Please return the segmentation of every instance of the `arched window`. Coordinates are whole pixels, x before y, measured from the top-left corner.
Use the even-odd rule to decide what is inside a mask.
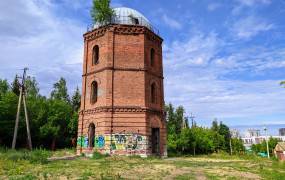
[[[95,81],[93,81],[91,85],[91,103],[93,103],[97,102],[98,94],[98,83]]]
[[[88,132],[88,147],[94,148],[92,147],[94,147],[95,135],[95,127],[94,123],[92,123],[89,125]]]
[[[152,47],[151,49],[150,54],[150,62],[151,66],[154,66],[155,60],[155,51]]]
[[[94,65],[99,63],[99,47],[100,46],[96,45],[93,47],[93,51],[92,64]]]
[[[156,91],[156,87],[155,83],[152,83],[151,86],[151,103],[156,103],[156,96],[157,94],[156,93],[157,89]]]

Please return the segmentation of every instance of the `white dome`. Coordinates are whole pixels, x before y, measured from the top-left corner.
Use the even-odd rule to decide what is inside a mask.
[[[157,30],[150,24],[149,20],[145,17],[139,12],[133,9],[125,7],[121,7],[117,8],[113,8],[114,12],[114,16],[112,18],[110,23],[114,24],[118,24],[137,25],[144,26],[146,27],[152,31],[158,34],[159,34],[158,30]],[[91,28],[88,27],[88,31],[99,27],[107,24],[94,23]]]
[[[151,29],[151,25],[146,17],[145,17],[139,12],[133,9],[125,7],[121,7],[119,8],[115,8],[113,9],[115,13],[115,23],[120,24],[136,24],[140,25],[145,26]],[[135,20],[136,19],[138,20]]]

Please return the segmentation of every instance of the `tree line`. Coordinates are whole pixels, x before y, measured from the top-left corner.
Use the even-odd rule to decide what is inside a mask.
[[[54,83],[53,88],[49,97],[44,96],[39,93],[39,87],[35,78],[28,76],[25,83],[26,91],[28,113],[30,121],[30,125],[33,147],[40,147],[50,149],[71,147],[76,145],[77,130],[78,124],[78,113],[80,106],[81,95],[78,88],[75,89],[73,95],[69,96],[65,78],[60,78],[58,82]],[[182,105],[175,108],[171,103],[165,106],[167,125],[167,145],[169,154],[177,155],[184,154],[189,154],[193,155],[200,154],[209,154],[215,152],[231,152],[235,154],[244,153],[245,150],[241,139],[231,137],[230,128],[222,122],[218,122],[215,118],[210,128],[198,126],[194,120],[189,126],[189,121],[185,114],[185,110]],[[19,94],[20,84],[16,76],[11,84],[6,80],[0,79],[0,146],[11,147],[13,136]],[[17,142],[17,148],[23,148],[28,146],[27,140],[26,129],[24,119],[24,110],[21,108]],[[266,146],[265,141],[260,144],[253,145],[252,150],[257,153],[266,151]],[[270,138],[269,143],[271,151],[277,143],[277,140]]]
[[[208,154],[221,151],[230,153],[232,150],[232,153],[237,154],[244,153],[245,150],[243,144],[242,140],[239,138],[232,138],[229,127],[216,119],[212,122],[212,126],[210,128],[198,126],[193,120],[190,127],[188,119],[185,115],[185,111],[182,105],[176,108],[171,104],[165,106],[166,113],[167,127],[168,134],[167,135],[167,143],[168,151],[170,155],[179,155],[186,154],[190,155],[203,154]]]
[[[30,127],[33,147],[39,147],[51,149],[70,147],[74,145],[76,141],[78,121],[78,114],[81,96],[78,88],[75,90],[71,98],[69,96],[65,78],[60,78],[58,82],[55,83],[49,97],[44,96],[39,93],[39,87],[35,78],[28,76],[25,82],[28,114],[30,122]],[[13,136],[19,94],[20,84],[16,76],[14,80],[11,84],[6,80],[0,79],[0,146],[11,147]],[[22,107],[20,114],[19,126],[16,147],[21,148],[27,147],[27,137],[24,119],[24,111]]]

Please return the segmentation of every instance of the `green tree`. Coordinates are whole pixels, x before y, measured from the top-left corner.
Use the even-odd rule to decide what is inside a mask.
[[[196,147],[195,148],[196,154],[208,154],[213,152],[215,148],[214,142],[213,141],[214,137],[213,135],[213,131],[209,129],[200,127],[195,127],[197,128],[193,128],[193,133],[195,136]]]
[[[212,123],[212,125],[211,129],[214,131],[218,132],[219,131],[219,127],[218,120],[215,118]]]
[[[46,147],[54,149],[55,147],[59,148],[70,147],[70,140],[76,138],[78,121],[78,112],[80,104],[80,93],[77,87],[70,104],[68,97],[66,83],[62,77],[59,82],[55,83],[51,98],[49,99],[40,95],[38,84],[35,78],[27,76],[25,84],[27,95],[27,106],[30,123],[30,127],[33,145],[35,147]],[[0,145],[10,147],[12,141],[15,122],[18,99],[18,97],[14,92],[19,89],[15,87],[19,86],[15,78],[10,89],[8,82],[0,79]],[[23,107],[20,113],[20,117],[17,141],[17,147],[25,147],[27,138],[26,133],[26,127],[24,119]]]
[[[60,80],[53,85],[54,90],[51,93],[51,99],[60,100],[67,102],[70,102],[67,88],[66,81],[65,79],[61,77]]]
[[[245,147],[244,147],[242,139],[238,138],[232,138],[231,140],[232,146],[232,150],[234,154],[239,154],[244,153],[245,149]]]
[[[18,97],[20,93],[20,84],[17,77],[16,75],[11,85],[12,92],[14,92]]]
[[[175,112],[175,131],[178,135],[181,131],[181,130],[183,127],[185,121],[184,116],[185,111],[183,107],[184,106],[178,106],[178,107]]]
[[[91,16],[94,23],[106,24],[107,23],[111,22],[111,19],[114,14],[114,10],[110,7],[110,0],[93,0],[93,5],[91,11]]]
[[[11,91],[9,91],[4,94],[1,95],[0,100],[0,145],[2,145],[10,147],[11,145],[12,140],[13,136],[13,133],[15,122],[16,113],[17,105],[18,98],[16,94]]]
[[[26,90],[25,88],[28,97],[37,97],[39,94],[39,90],[38,83],[36,81],[35,77],[32,77],[28,76],[25,81],[25,86]]]
[[[45,138],[49,140],[51,140],[51,149],[54,150],[56,146],[56,143],[59,139],[59,141],[64,142],[64,138],[66,134],[68,134],[67,130],[67,126],[70,120],[72,112],[71,106],[66,102],[61,100],[50,100],[49,104],[49,108],[47,121],[40,129],[41,135]]]
[[[221,144],[221,148],[224,150],[229,151],[230,149],[230,144],[229,144],[231,136],[230,135],[230,131],[229,127],[224,124],[221,122],[220,121],[219,129],[218,133],[222,136],[223,136],[224,141]]]
[[[77,112],[79,111],[81,99],[81,95],[78,86],[75,91],[73,96],[72,97],[71,103],[72,105],[73,111]]]
[[[0,99],[1,97],[1,96],[7,93],[10,87],[9,86],[9,82],[8,84],[7,80],[4,80],[0,79]]]
[[[275,146],[276,146],[279,141],[278,140],[278,139],[271,137],[270,137],[268,141],[269,150],[271,154],[273,154]]]
[[[168,134],[172,134],[175,133],[175,114],[173,105],[171,103],[167,105],[165,105],[165,109],[167,117],[166,119],[167,123],[167,130]]]

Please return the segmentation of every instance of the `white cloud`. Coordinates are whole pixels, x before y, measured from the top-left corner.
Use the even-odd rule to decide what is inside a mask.
[[[227,73],[227,72],[231,71],[232,72],[243,72],[248,71],[254,73],[261,73],[267,70],[271,70],[277,68],[285,68],[285,49],[283,48],[278,48],[274,47],[270,48],[250,46],[246,48],[239,49],[237,50],[232,52],[231,51],[229,55],[222,56],[224,57],[219,57],[215,58],[212,62],[212,66],[213,65]]]
[[[267,80],[246,80],[252,75],[248,73],[262,73],[269,69],[284,67],[284,49],[275,47],[269,48],[261,47],[231,48],[231,42],[225,43],[214,33],[206,34],[198,33],[189,35],[190,39],[183,41],[178,41],[164,48],[164,66],[166,74],[165,81],[165,92],[166,102],[171,102],[185,107],[188,114],[193,112],[197,118],[198,123],[208,123],[216,117],[220,120],[247,119],[254,119],[258,116],[276,114],[284,114],[285,98],[285,91],[278,85],[281,79]],[[233,79],[227,78],[228,73],[241,75],[246,77],[243,81],[243,78]],[[246,122],[235,122],[235,124],[241,124]]]
[[[5,57],[0,59],[1,66],[7,70],[0,71],[0,76],[11,80],[14,76],[16,72],[16,68],[30,67],[31,70],[27,73],[33,73],[39,81],[41,92],[45,94],[48,94],[54,82],[58,80],[60,76],[70,79],[69,83],[70,90],[76,86],[81,84],[81,71],[82,67],[80,63],[82,62],[83,42],[82,35],[85,30],[85,26],[78,21],[58,16],[54,12],[54,8],[59,8],[50,1],[42,1],[32,0],[28,1],[22,0],[13,0],[9,1],[0,1],[0,53]]]
[[[167,25],[175,29],[180,29],[182,28],[182,24],[181,24],[176,20],[171,17],[167,16],[169,15],[163,14],[162,17],[163,22]]]
[[[262,19],[254,16],[248,16],[250,17],[243,18],[234,23],[231,29],[232,34],[235,36],[239,39],[249,39],[263,32],[268,31],[274,28],[274,25],[271,23],[269,23]]]
[[[222,6],[221,4],[217,3],[210,3],[209,5],[208,3],[207,9],[210,11],[214,11]]]
[[[251,8],[251,9],[262,5],[266,5],[265,6],[270,4],[271,2],[271,0],[236,0],[237,4],[233,7],[232,12],[233,15],[237,15],[241,13],[246,8]]]
[[[173,42],[170,47],[167,48],[165,52],[166,52],[165,59],[165,64],[167,65],[172,64],[170,65],[174,68],[178,68],[184,66],[203,66],[207,65],[210,60],[214,57],[218,49],[223,43],[217,36],[215,33],[211,33],[207,36],[203,34],[199,33],[194,33],[196,34],[192,34],[191,38],[184,42],[178,41]],[[172,62],[175,61],[175,63]]]
[[[271,0],[238,0],[239,3],[246,6],[251,6],[263,4],[267,4],[266,5],[271,3]]]

